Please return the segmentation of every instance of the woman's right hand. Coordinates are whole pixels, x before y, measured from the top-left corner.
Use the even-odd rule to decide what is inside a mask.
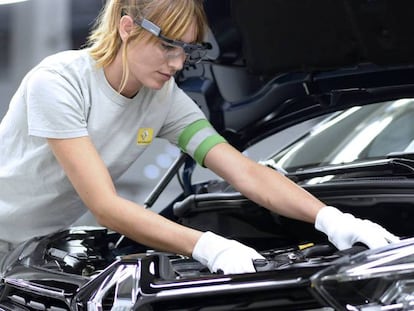
[[[265,258],[253,249],[242,244],[242,243],[222,237],[211,232],[205,232],[196,243],[192,254],[193,258],[197,260],[209,268],[210,272],[217,272],[221,271],[225,274],[246,273],[256,272],[253,262],[256,259],[263,259]]]

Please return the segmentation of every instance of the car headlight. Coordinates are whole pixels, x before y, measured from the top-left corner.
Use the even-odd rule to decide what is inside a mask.
[[[331,306],[338,310],[366,311],[389,310],[414,310],[414,239],[405,239],[398,243],[392,244],[385,247],[373,250],[368,250],[359,254],[349,257],[344,257],[337,261],[330,267],[319,272],[311,277],[312,287],[316,291],[316,295]]]

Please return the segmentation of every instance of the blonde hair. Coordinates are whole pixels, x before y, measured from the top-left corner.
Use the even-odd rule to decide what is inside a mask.
[[[99,15],[87,41],[87,46],[91,55],[96,61],[98,67],[103,67],[108,65],[113,62],[122,44],[119,32],[119,26],[121,17],[126,14],[137,20],[145,18],[160,27],[163,35],[173,39],[180,39],[187,31],[194,21],[196,22],[196,41],[201,42],[204,38],[207,21],[203,7],[203,0],[107,0],[106,4]],[[130,34],[125,45],[123,46],[122,55],[123,76],[119,89],[122,90],[129,76],[129,70],[126,59],[127,57],[127,44],[134,40],[141,40],[154,41],[158,39],[155,36],[151,35],[145,30],[137,26]]]

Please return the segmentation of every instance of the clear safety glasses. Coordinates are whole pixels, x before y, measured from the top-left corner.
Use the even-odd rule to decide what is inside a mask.
[[[211,48],[211,45],[208,43],[196,44],[188,43],[178,40],[171,39],[162,35],[160,27],[159,27],[150,21],[146,19],[142,19],[142,21],[134,20],[137,25],[148,31],[152,34],[159,38],[162,42],[162,46],[166,57],[169,58],[175,58],[185,56],[185,62],[188,64],[196,64],[200,62],[205,56],[207,54],[207,50]]]

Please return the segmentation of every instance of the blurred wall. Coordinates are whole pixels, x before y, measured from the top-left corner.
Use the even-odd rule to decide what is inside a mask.
[[[4,49],[2,57],[7,59],[2,61],[0,70],[4,73],[0,75],[0,88],[1,100],[0,113],[2,117],[7,108],[11,97],[18,86],[19,82],[27,71],[47,55],[66,49],[70,47],[70,0],[33,0],[29,1],[7,5],[0,5],[0,9],[3,15],[7,16],[2,22],[2,31],[8,33],[2,36],[1,48]]]

